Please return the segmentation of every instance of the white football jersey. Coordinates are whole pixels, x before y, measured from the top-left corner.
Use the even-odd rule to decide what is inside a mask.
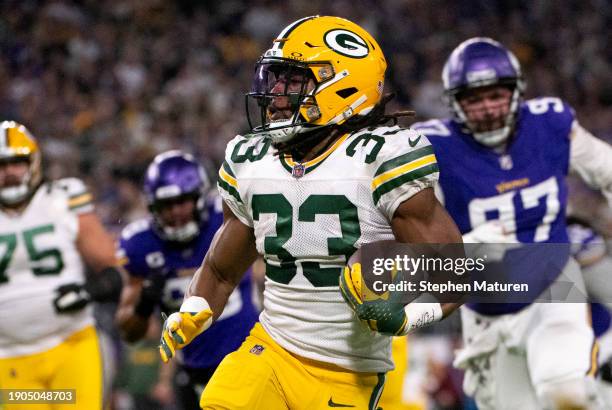
[[[56,314],[53,303],[56,287],[73,282],[83,283],[85,279],[83,263],[75,243],[78,231],[78,214],[93,211],[92,197],[81,180],[70,178],[41,185],[33,196],[27,207],[22,213],[15,215],[0,211],[0,358],[33,354],[47,350],[57,345],[73,333],[93,323],[91,308],[69,314]]]
[[[345,135],[315,159],[302,164],[293,162],[291,158],[275,155],[269,141],[260,137],[246,138],[239,135],[228,144],[225,160],[219,172],[218,188],[226,203],[243,223],[254,229],[257,249],[266,261],[266,275],[263,311],[259,320],[272,338],[288,351],[304,357],[330,363],[358,372],[383,372],[393,368],[390,353],[391,338],[371,331],[359,321],[342,297],[338,285],[341,270],[355,250],[366,243],[394,239],[390,222],[397,207],[404,201],[437,181],[438,170],[433,150],[427,139],[414,131],[395,127],[376,127]]]

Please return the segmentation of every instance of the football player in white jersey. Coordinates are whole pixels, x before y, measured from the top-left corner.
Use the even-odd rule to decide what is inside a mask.
[[[252,91],[246,95],[251,134],[234,138],[227,146],[226,157],[219,172],[218,187],[224,201],[224,222],[202,264],[191,283],[180,311],[171,315],[165,323],[160,353],[166,361],[219,317],[228,298],[244,272],[261,254],[266,262],[264,308],[259,321],[241,347],[224,359],[203,393],[200,404],[204,409],[323,409],[341,407],[376,409],[384,382],[384,373],[392,368],[390,334],[402,334],[421,323],[439,320],[456,308],[456,304],[430,303],[399,310],[394,325],[386,327],[386,334],[372,331],[357,318],[339,291],[339,278],[350,255],[365,243],[395,239],[402,242],[461,243],[460,232],[435,197],[432,189],[439,171],[428,139],[413,131],[385,125],[391,118],[383,113],[388,99],[382,96],[386,61],[378,43],[360,26],[342,18],[313,16],[301,19],[284,28],[256,65]]]
[[[123,280],[116,266],[114,242],[95,215],[91,195],[81,181],[74,178],[46,181],[42,179],[40,149],[36,141],[23,125],[5,120],[0,125],[0,387],[4,389],[73,389],[73,408],[86,410],[102,408],[102,364],[92,311],[88,302],[118,300]],[[55,404],[10,404],[5,401],[4,409],[54,409]],[[95,274],[85,277],[85,263]]]

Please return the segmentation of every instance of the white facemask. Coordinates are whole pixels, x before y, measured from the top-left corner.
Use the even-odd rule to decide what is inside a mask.
[[[12,205],[16,204],[24,200],[29,193],[28,184],[25,182],[17,186],[13,186],[5,188],[0,189],[0,202],[5,204]]]
[[[163,231],[166,238],[171,241],[182,242],[187,242],[191,240],[196,237],[199,233],[199,227],[198,223],[194,221],[191,221],[186,224],[180,227],[172,227],[164,226]]]

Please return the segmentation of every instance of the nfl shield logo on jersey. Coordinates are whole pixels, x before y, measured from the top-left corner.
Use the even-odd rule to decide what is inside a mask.
[[[261,355],[261,354],[265,349],[264,347],[258,344],[256,344],[250,349],[250,353],[257,355]]]
[[[513,163],[512,159],[510,155],[501,155],[503,156],[499,157],[499,162],[501,169],[505,170],[509,170],[513,168]]]
[[[292,170],[292,176],[295,178],[300,178],[304,175],[305,171],[305,166],[302,164],[295,164]]]

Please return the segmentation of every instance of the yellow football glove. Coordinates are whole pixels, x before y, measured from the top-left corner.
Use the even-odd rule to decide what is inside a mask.
[[[380,295],[376,294],[366,286],[362,276],[361,267],[361,263],[357,262],[345,267],[340,277],[340,287],[341,293],[348,304],[357,315],[360,320],[368,326],[371,330],[390,335],[399,335],[404,334],[407,323],[407,318],[404,308],[405,304],[400,301],[401,297],[401,292],[386,292]],[[395,273],[394,279],[394,283],[399,283],[403,275]]]
[[[163,327],[159,350],[162,361],[166,363],[174,356],[176,349],[181,349],[189,343],[212,324],[213,317],[213,313],[205,299],[197,296],[191,296],[184,301],[179,312],[172,313],[169,317],[166,318]]]

